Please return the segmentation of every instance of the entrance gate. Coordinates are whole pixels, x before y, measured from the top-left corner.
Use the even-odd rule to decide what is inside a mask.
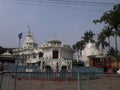
[[[96,78],[96,79],[100,77],[100,74],[93,72],[94,73],[90,72],[92,73],[84,72],[17,72],[17,79],[15,84],[15,78],[16,72],[1,72],[0,75],[0,90],[62,90],[60,89],[65,90],[83,90],[85,89],[82,89],[83,83],[85,83],[84,87],[85,86],[88,88],[86,89],[85,90],[90,90],[91,86],[90,88],[90,79]],[[14,86],[15,85],[17,86]]]

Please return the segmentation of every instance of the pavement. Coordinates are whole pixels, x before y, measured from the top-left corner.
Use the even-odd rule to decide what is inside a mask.
[[[78,86],[80,89],[81,90],[120,90],[120,75],[116,74],[105,74],[100,77],[100,78],[88,80],[80,80],[80,82],[76,81],[78,80],[73,80],[67,81],[69,80],[65,81],[67,80],[63,81],[61,80],[49,81],[45,80],[29,79],[25,80],[27,79],[21,79],[17,80],[16,89],[17,90],[78,90]],[[14,81],[16,81],[11,77],[5,76],[3,77],[2,90],[15,90],[13,89],[14,85]]]

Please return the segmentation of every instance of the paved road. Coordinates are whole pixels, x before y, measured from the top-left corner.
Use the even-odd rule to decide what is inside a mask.
[[[23,80],[17,80],[17,85],[16,90],[79,90],[77,89],[78,87],[78,82],[74,80],[75,81],[60,81],[62,80],[53,81],[37,80],[25,80],[21,79]],[[81,90],[120,90],[120,76],[118,75],[104,75],[98,79],[94,79],[89,81],[89,82],[86,80],[81,80]],[[11,76],[9,80],[7,76],[4,76],[3,81],[2,90],[13,90],[14,84],[14,80]],[[90,87],[90,89],[87,88]],[[10,83],[9,85],[7,84]],[[90,81],[90,85],[89,83]]]

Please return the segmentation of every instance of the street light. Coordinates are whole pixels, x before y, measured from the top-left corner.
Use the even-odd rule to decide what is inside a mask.
[[[20,59],[19,54],[18,56],[18,60],[16,62],[16,69],[15,73],[16,73],[15,77],[14,90],[16,90],[16,85],[17,81],[16,83],[17,79],[17,72],[19,59]],[[19,43],[19,47],[18,51],[19,53],[21,41],[22,35],[24,33],[20,32],[22,33],[18,34]]]

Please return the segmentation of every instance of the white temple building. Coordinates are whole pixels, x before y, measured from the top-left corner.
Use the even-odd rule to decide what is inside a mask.
[[[49,67],[54,71],[60,71],[65,69],[69,71],[70,70],[72,70],[72,66],[73,54],[74,52],[70,46],[66,44],[64,44],[59,40],[54,38],[54,39],[49,40],[48,42],[41,45],[41,49],[42,49],[44,55],[43,56],[44,59],[41,60],[41,69],[44,69],[44,64],[45,64]]]
[[[84,49],[83,51],[82,49],[82,55],[80,56],[80,60],[82,60],[85,64],[85,66],[89,66],[89,60],[88,56],[95,55],[93,56],[98,55],[100,55],[101,54],[99,50],[95,48],[96,47],[92,44],[94,43],[89,42]]]
[[[19,54],[21,58],[21,62],[20,60],[19,65],[20,63],[25,65],[31,65],[29,64],[36,65],[40,65],[40,70],[42,71],[46,71],[44,70],[50,69],[54,71],[69,70],[67,71],[72,70],[72,65],[73,55],[74,51],[72,49],[69,45],[65,44],[61,41],[55,38],[54,38],[43,44],[39,47],[38,46],[38,45],[35,40],[33,35],[31,33],[29,29],[29,32],[28,32],[21,48],[13,50],[15,54]],[[43,56],[40,56],[40,53],[43,53]]]
[[[16,54],[19,54],[20,56],[20,58],[22,58],[19,62],[19,64],[25,64],[25,65],[29,63],[38,63],[40,60],[39,55],[40,49],[39,51],[38,45],[35,40],[33,34],[32,36],[30,29],[29,32],[28,32],[24,41],[22,47],[14,50],[15,55]]]

